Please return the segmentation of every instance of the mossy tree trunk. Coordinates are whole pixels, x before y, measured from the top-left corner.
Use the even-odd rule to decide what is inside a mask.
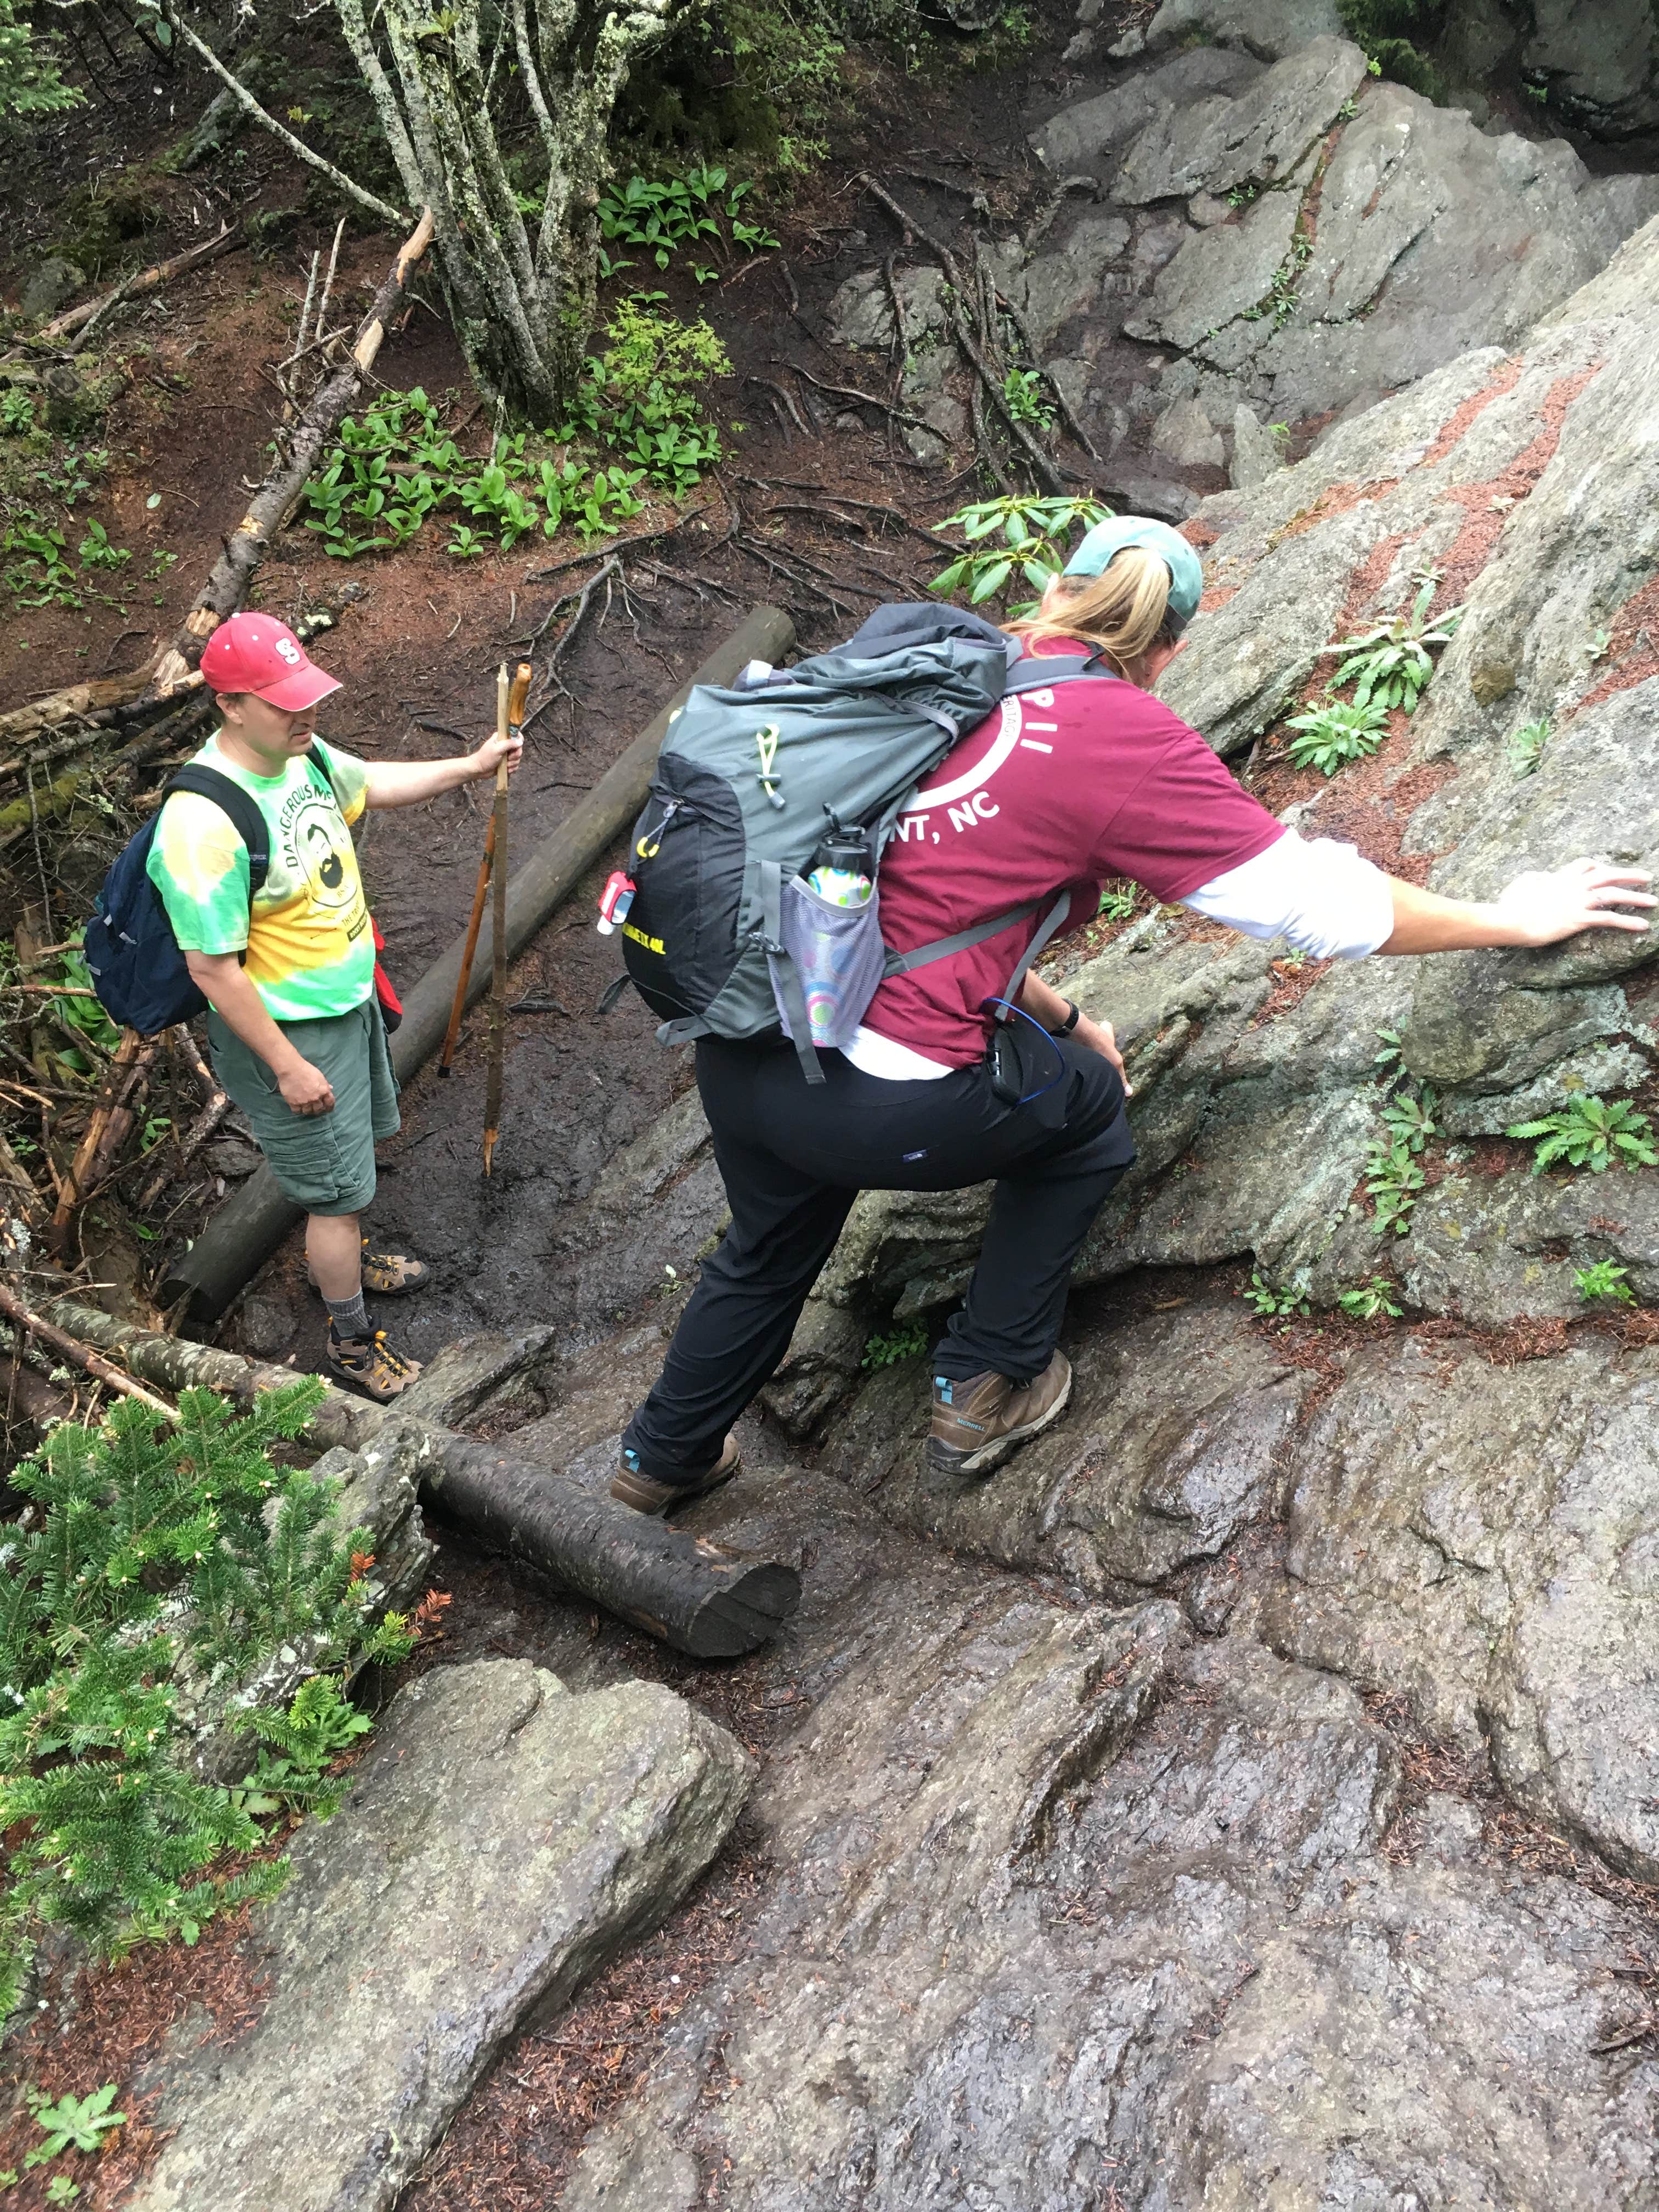
[[[542,422],[554,422],[574,390],[595,312],[599,251],[598,202],[607,168],[606,140],[613,111],[635,62],[663,38],[678,0],[634,0],[597,14],[577,0],[506,0],[510,10],[489,62],[483,52],[480,0],[460,0],[434,12],[417,0],[381,0],[370,16],[362,0],[335,0],[344,34],[372,95],[409,201],[434,210],[436,248],[456,331],[479,387]],[[540,138],[536,192],[520,193],[507,169],[492,110],[513,81],[499,66],[509,31],[518,76]]]

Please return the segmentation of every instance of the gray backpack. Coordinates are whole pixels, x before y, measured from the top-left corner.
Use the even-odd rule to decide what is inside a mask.
[[[622,932],[627,977],[664,1021],[658,1041],[672,1045],[708,1034],[740,1039],[781,1030],[794,1042],[809,1082],[823,1081],[815,1051],[847,1044],[881,981],[966,949],[1037,913],[1042,902],[1027,903],[899,956],[881,941],[877,867],[899,815],[923,778],[1009,694],[1111,672],[1087,659],[1045,657],[1037,666],[1010,665],[1005,635],[978,617],[938,605],[882,607],[846,646],[737,688],[697,686],[672,721],[626,865],[637,889]],[[861,906],[840,906],[820,897],[807,881],[823,847],[844,855],[854,839],[862,846],[873,891]],[[1028,968],[1066,916],[1064,893],[1054,898],[1004,994],[1012,1000]]]

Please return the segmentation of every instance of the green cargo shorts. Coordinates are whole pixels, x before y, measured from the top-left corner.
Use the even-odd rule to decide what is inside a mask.
[[[379,1005],[373,996],[346,1015],[279,1024],[296,1049],[329,1079],[337,1100],[332,1112],[311,1117],[289,1109],[268,1066],[210,1010],[207,1018],[209,1050],[219,1080],[251,1123],[253,1134],[285,1196],[308,1212],[328,1216],[361,1213],[371,1202],[376,1188],[375,1142],[397,1132],[400,1125],[398,1091]]]

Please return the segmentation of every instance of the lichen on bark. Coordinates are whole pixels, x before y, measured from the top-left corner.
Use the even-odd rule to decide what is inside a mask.
[[[492,111],[497,70],[483,58],[479,0],[458,0],[433,15],[417,0],[382,0],[371,21],[361,0],[335,0],[343,30],[374,101],[405,191],[412,203],[433,207],[438,257],[456,331],[479,387],[531,417],[556,420],[574,390],[595,314],[599,251],[598,204],[608,166],[606,142],[612,112],[635,64],[662,39],[682,7],[681,0],[636,0],[598,12],[575,0],[512,0],[510,30],[519,78],[536,125],[543,165],[540,195],[519,193],[506,167]]]

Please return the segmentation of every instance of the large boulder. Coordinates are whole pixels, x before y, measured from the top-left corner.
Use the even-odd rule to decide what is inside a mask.
[[[638,1682],[577,1697],[526,1661],[488,1661],[431,1671],[398,1693],[332,1821],[307,1823],[295,1843],[289,1882],[251,1939],[270,1986],[256,2024],[229,2055],[180,2029],[135,2089],[162,2092],[152,2121],[166,2140],[130,2202],[145,2212],[377,2212],[390,2207],[505,2039],[529,2020],[552,2013],[626,1942],[659,1922],[707,1865],[731,1829],[752,1778],[749,1758],[724,1730],[663,1688]]]
[[[1644,176],[1595,177],[1565,142],[1480,131],[1464,111],[1442,108],[1401,86],[1372,81],[1359,48],[1326,31],[1305,36],[1269,9],[1252,33],[1223,9],[1214,31],[1251,49],[1200,46],[1058,113],[1032,133],[1032,145],[1056,176],[1091,175],[1106,199],[1127,207],[1185,200],[1196,228],[1126,304],[1109,290],[1076,342],[1088,353],[1115,327],[1184,356],[1164,369],[1164,403],[1196,397],[1221,421],[1243,403],[1291,421],[1364,405],[1477,347],[1510,344],[1594,274],[1635,227],[1659,206],[1659,182]],[[1167,5],[1152,26],[1155,44],[1184,26]]]
[[[1591,8],[1566,0],[1536,0],[1531,10],[1532,34],[1522,51],[1522,64],[1529,81],[1544,84],[1550,98],[1577,125],[1607,139],[1626,137],[1659,129],[1659,27],[1648,0],[1603,0]]]

